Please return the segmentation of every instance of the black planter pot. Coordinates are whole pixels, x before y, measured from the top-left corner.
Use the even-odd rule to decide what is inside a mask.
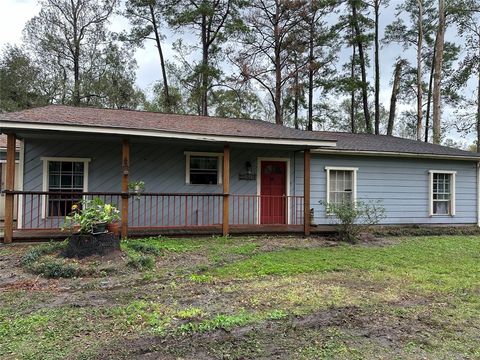
[[[106,228],[107,224],[106,222],[102,223],[99,223],[93,224],[92,229],[92,233],[93,235],[98,234],[102,234],[107,232]]]

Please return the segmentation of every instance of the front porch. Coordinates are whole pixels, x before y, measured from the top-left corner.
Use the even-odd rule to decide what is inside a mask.
[[[130,237],[165,234],[172,235],[263,233],[310,233],[310,149],[284,148],[278,150],[259,148],[233,146],[234,161],[231,160],[232,144],[223,144],[220,153],[217,145],[209,143],[187,144],[143,143],[137,140],[107,138],[109,147],[117,148],[117,155],[110,156],[101,151],[102,140],[97,139],[99,146],[90,146],[87,150],[80,141],[79,148],[52,150],[48,148],[37,149],[36,143],[45,144],[37,139],[27,143],[27,155],[21,153],[21,181],[23,190],[13,190],[14,172],[10,171],[12,155],[7,151],[7,178],[5,190],[5,225],[1,240],[5,242],[66,237],[69,231],[61,231],[65,217],[71,210],[72,205],[83,199],[99,198],[118,207],[121,213],[121,237]],[[188,166],[183,174],[178,160],[195,153],[189,150],[199,148],[207,154],[214,154],[219,158],[218,183],[211,185],[188,184]],[[50,162],[55,159],[72,159],[89,167],[82,185],[84,190],[91,189],[96,191],[53,190],[47,184],[54,181],[49,171]],[[133,180],[146,179],[146,192],[132,193],[128,184]],[[283,190],[275,181],[275,170],[272,166],[282,161],[285,169],[277,178],[284,178]],[[262,176],[276,187],[276,193],[263,185]],[[120,191],[99,191],[115,188],[111,183],[120,185]],[[12,132],[8,137],[8,143],[15,142],[16,136]],[[111,169],[112,162],[118,163],[115,171]],[[42,163],[43,177],[37,163]],[[163,187],[167,190],[184,190],[162,192]],[[72,170],[72,180],[77,174]],[[109,164],[102,168],[97,164]],[[59,158],[58,153],[67,155]],[[263,171],[269,172],[265,178]]]

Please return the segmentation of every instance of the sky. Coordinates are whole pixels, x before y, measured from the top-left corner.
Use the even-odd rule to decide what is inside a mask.
[[[22,31],[27,21],[34,16],[38,14],[40,8],[37,0],[0,0],[0,50],[7,44],[20,44],[22,40]],[[137,85],[143,89],[150,89],[160,78],[160,70],[158,58],[158,54],[152,42],[146,42],[145,47],[137,50],[135,56],[138,64],[137,75]],[[381,102],[388,107],[390,101],[392,69],[398,56],[403,56],[407,55],[400,46],[392,45],[382,47],[381,54]],[[380,29],[382,29],[395,18],[395,6],[402,2],[399,0],[392,0],[388,8],[383,10],[380,19]],[[120,31],[128,29],[129,25],[127,19],[117,15],[111,19],[110,29],[114,31]],[[176,38],[169,33],[163,43],[163,48],[166,59],[173,60],[174,56],[172,45]],[[189,40],[196,41],[190,34],[182,34]],[[373,75],[370,68],[368,76],[373,84]],[[451,131],[450,137],[459,139],[458,135]],[[345,58],[351,55],[348,51],[340,55]],[[469,137],[466,142],[471,142]],[[373,51],[372,50],[371,58],[373,58]],[[343,63],[341,58],[339,63]],[[403,109],[399,107],[399,112]]]

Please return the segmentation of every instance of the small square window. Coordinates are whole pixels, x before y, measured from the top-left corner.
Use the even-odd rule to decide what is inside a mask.
[[[221,183],[221,156],[219,155],[209,153],[201,154],[203,153],[187,154],[187,172],[186,183],[191,184],[216,185]]]

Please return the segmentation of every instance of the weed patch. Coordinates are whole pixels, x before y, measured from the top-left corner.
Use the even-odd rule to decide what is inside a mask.
[[[23,267],[29,268],[30,267],[43,256],[65,249],[67,245],[66,241],[62,242],[53,242],[36,246],[27,251],[21,259],[21,263]]]

